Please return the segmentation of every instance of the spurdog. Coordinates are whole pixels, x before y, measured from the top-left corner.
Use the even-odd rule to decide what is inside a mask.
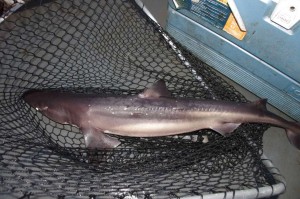
[[[24,94],[24,100],[31,106],[35,108],[48,118],[56,122],[64,124],[70,124],[78,127],[84,135],[85,143],[88,148],[112,148],[116,147],[121,143],[116,139],[106,134],[139,137],[148,137],[163,136],[181,134],[201,129],[211,129],[225,136],[229,135],[232,132],[242,123],[265,123],[277,126],[286,129],[287,137],[291,143],[300,150],[300,124],[295,122],[288,121],[270,112],[266,108],[266,99],[250,103],[242,103],[208,100],[203,100],[180,98],[173,98],[168,90],[164,81],[161,79],[138,95],[134,96],[109,96],[67,93],[56,91],[32,91]]]

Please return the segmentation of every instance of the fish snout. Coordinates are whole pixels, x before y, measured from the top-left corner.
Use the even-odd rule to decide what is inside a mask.
[[[23,96],[24,101],[32,107],[38,109],[36,110],[40,109],[43,109],[44,107],[42,101],[43,103],[43,93],[42,93],[39,91],[32,91],[25,93]]]

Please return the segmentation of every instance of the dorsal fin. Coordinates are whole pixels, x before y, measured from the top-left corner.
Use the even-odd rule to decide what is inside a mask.
[[[264,110],[268,109],[266,107],[267,103],[267,99],[260,99],[251,103],[255,106],[255,107],[260,109]]]
[[[164,80],[158,80],[158,81],[154,83],[151,87],[147,88],[141,93],[139,95],[140,98],[152,98],[167,97],[171,97],[171,93],[170,92],[167,88]]]

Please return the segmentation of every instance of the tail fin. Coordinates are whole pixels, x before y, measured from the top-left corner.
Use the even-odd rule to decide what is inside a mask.
[[[288,139],[289,139],[290,143],[298,149],[300,150],[300,133],[296,133],[288,129],[286,131]]]

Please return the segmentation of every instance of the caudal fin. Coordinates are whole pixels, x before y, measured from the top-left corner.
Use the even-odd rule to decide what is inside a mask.
[[[300,133],[296,133],[288,129],[286,131],[288,139],[289,139],[290,143],[298,149],[300,150]]]

